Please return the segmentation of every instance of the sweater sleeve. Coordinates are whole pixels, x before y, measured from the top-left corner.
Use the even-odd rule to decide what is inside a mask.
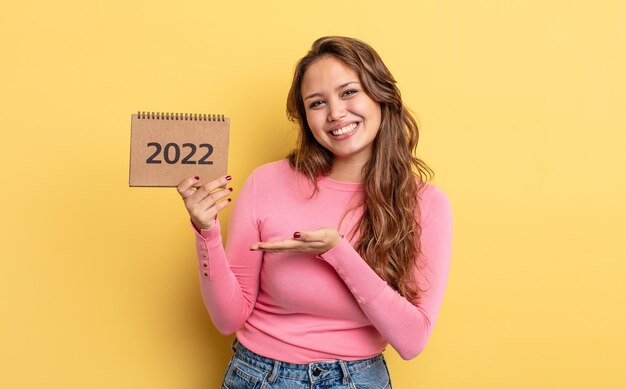
[[[422,352],[432,331],[441,307],[448,276],[451,258],[452,229],[451,208],[445,193],[436,187],[430,187],[433,191],[427,204],[422,207],[421,237],[420,238],[422,254],[416,263],[424,263],[417,271],[416,278],[422,292],[419,301],[413,304],[392,288],[372,270],[344,237],[336,247],[318,256],[333,266],[350,290],[363,311],[383,337],[393,346],[403,359],[412,359]]]
[[[255,219],[254,194],[254,177],[252,174],[244,184],[233,206],[228,231],[229,237],[237,237],[235,244],[228,243],[225,250],[222,244],[221,229],[219,222],[210,229],[203,229],[199,232],[192,226],[195,233],[201,292],[204,303],[216,328],[223,334],[230,334],[238,330],[245,322],[250,315],[257,299],[259,284],[259,276],[262,260],[262,253],[248,250],[252,243],[259,241],[259,233]]]

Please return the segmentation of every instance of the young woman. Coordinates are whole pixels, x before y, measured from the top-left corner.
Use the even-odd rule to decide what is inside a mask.
[[[240,191],[230,219],[227,248],[223,249],[217,213],[230,203],[229,175],[194,189],[198,176],[184,180],[178,187],[195,229],[202,296],[214,324],[224,335],[236,332],[235,351],[224,378],[223,388],[391,388],[391,383],[382,352],[388,343],[405,359],[412,359],[423,350],[440,310],[450,263],[452,229],[450,204],[442,190],[428,183],[433,172],[413,154],[418,142],[418,126],[402,102],[393,77],[376,52],[363,41],[343,37],[318,38],[307,55],[298,63],[287,101],[288,117],[300,126],[299,142],[287,159],[262,166],[252,173]]]

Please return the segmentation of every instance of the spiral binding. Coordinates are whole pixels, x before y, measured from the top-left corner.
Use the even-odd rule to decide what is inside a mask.
[[[225,121],[225,115],[216,114],[205,114],[185,113],[151,112],[138,111],[137,117],[140,119],[170,120],[176,120],[199,121]]]

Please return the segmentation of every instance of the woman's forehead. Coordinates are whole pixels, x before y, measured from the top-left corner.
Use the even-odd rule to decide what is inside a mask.
[[[309,65],[303,76],[301,88],[303,95],[318,92],[316,89],[333,89],[342,85],[353,82],[359,82],[359,78],[357,73],[343,62],[331,56],[321,58]]]

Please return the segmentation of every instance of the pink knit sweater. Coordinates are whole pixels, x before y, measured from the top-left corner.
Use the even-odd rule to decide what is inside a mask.
[[[235,331],[240,342],[257,354],[291,363],[306,363],[333,359],[354,360],[368,358],[381,352],[390,343],[404,359],[414,358],[422,351],[431,333],[440,309],[450,266],[452,229],[450,204],[445,194],[434,185],[426,185],[420,193],[422,262],[427,265],[417,273],[420,287],[424,291],[418,303],[412,304],[389,286],[364,262],[348,240],[350,228],[359,220],[362,210],[353,211],[342,217],[362,196],[362,184],[341,182],[323,177],[318,183],[319,191],[312,196],[312,187],[303,176],[293,171],[285,159],[257,168],[246,181],[234,204],[229,226],[227,248],[223,248],[219,224],[196,234],[202,297],[213,322],[219,331],[227,335]],[[345,236],[336,247],[320,255],[294,252],[278,253],[250,251],[250,246],[256,242],[291,238],[296,231],[319,229],[323,227],[334,227]]]

